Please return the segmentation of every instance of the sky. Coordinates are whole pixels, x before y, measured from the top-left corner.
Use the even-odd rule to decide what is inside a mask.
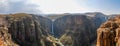
[[[105,14],[120,14],[120,5],[119,7],[120,3],[120,0],[1,0],[0,3],[0,13],[20,13],[18,12],[33,13],[38,14],[42,13],[46,14],[61,13],[78,13],[93,12],[101,12]]]

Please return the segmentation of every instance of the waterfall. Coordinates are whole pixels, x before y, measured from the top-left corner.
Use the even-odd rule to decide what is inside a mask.
[[[54,23],[54,19],[52,19],[52,33],[54,36],[54,25],[53,27]]]

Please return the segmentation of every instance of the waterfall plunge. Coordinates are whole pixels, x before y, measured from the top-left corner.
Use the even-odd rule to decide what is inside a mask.
[[[52,33],[54,36],[54,25],[53,27],[54,23],[54,19],[52,19]]]

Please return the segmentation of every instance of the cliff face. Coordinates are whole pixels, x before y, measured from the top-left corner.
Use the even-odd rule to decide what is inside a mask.
[[[91,17],[86,15],[87,14],[82,15],[84,14],[62,14],[62,17],[55,17],[56,20],[53,22],[49,19],[44,17],[31,14],[17,13],[19,14],[12,14],[4,15],[0,15],[0,46],[10,46],[8,45],[13,46],[93,46],[96,42],[96,38],[97,38],[96,34],[96,30],[99,26],[99,25],[105,21],[104,16],[99,16],[102,14],[96,14]],[[118,38],[114,38],[117,40],[118,42]],[[51,36],[54,35],[55,37]],[[98,42],[97,42],[97,43],[101,44]],[[118,34],[120,33],[116,33]],[[117,36],[119,35],[115,35]],[[101,22],[98,22],[99,21]]]
[[[108,21],[101,25],[99,29],[97,31],[97,45],[95,46],[120,46],[120,37],[119,39],[120,35],[119,37],[120,33],[120,16],[117,16],[117,17],[109,19]]]
[[[91,18],[88,19],[91,19],[93,23],[94,23],[97,28],[100,28],[98,27],[108,19],[107,16],[102,13],[98,12],[95,12],[91,13],[84,13]]]
[[[52,24],[52,20],[49,19],[41,16],[32,15],[32,17],[36,22],[37,20],[39,24],[40,22],[41,29],[49,34],[53,34],[51,33],[52,31],[52,26],[51,28]]]
[[[101,13],[97,12],[98,13],[92,13],[78,14],[64,14],[64,16],[59,18],[55,20],[53,24],[54,26],[54,31],[55,37],[61,38],[60,39],[60,41],[66,46],[93,46],[94,45],[95,46],[96,42],[96,36],[97,38],[96,34],[97,32],[96,31],[98,27],[99,29],[99,26],[107,20],[107,16]]]
[[[96,39],[96,30],[95,32],[96,28],[94,24],[93,24],[91,20],[86,17],[88,16],[82,15],[66,15],[66,16],[59,18],[54,21],[54,30],[56,37],[60,38],[60,41],[66,46],[90,46],[92,42]]]
[[[7,24],[8,26],[7,20],[3,17],[6,17],[4,15],[0,15],[0,46],[19,46],[17,44],[13,42],[11,36],[9,32],[8,34],[8,28]]]
[[[45,24],[48,23],[52,22],[48,19],[40,16],[36,16],[22,13],[18,14],[20,13],[16,14],[12,14],[4,16],[6,17],[1,17],[0,20],[1,28],[0,26],[1,31],[0,29],[1,32],[0,33],[2,38],[0,38],[0,45],[4,43],[4,40],[7,40],[6,44],[9,44],[15,46],[17,45],[14,45],[14,43],[19,45],[20,46],[52,46],[52,42],[51,42],[48,40],[47,39],[48,36],[49,38],[50,30],[51,29],[49,24]],[[47,21],[44,23],[42,22]],[[2,20],[3,19],[5,20]]]

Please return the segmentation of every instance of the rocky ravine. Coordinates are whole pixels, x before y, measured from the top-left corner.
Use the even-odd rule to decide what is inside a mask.
[[[93,46],[95,43],[97,36],[96,35],[96,31],[97,29],[100,25],[101,24],[107,20],[102,21],[104,20],[102,18],[106,17],[103,15],[105,17],[97,17],[99,16],[103,16],[101,15],[96,14],[92,16],[94,17],[87,16],[86,14],[65,14],[64,16],[59,18],[54,21],[54,31],[55,37],[60,38],[60,41],[66,46]],[[99,23],[96,22],[100,21],[99,22]]]
[[[117,16],[108,20],[108,21],[101,25],[99,29],[97,31],[97,45],[95,46],[120,46],[120,15],[118,16]]]
[[[78,14],[61,14],[64,16],[60,17],[59,17],[53,22],[49,19],[45,17],[35,15],[31,14],[19,13],[15,14],[10,14],[4,15],[0,15],[0,46],[91,46],[95,45],[97,36],[96,35],[96,30],[99,26],[101,24],[105,21],[101,20],[104,18],[104,14],[103,17],[97,17],[100,15],[102,14],[96,14],[92,13],[94,17],[87,16],[88,14],[86,15],[85,13],[84,15]],[[99,20],[100,21],[99,23],[95,23]],[[52,36],[54,35],[55,37]]]

